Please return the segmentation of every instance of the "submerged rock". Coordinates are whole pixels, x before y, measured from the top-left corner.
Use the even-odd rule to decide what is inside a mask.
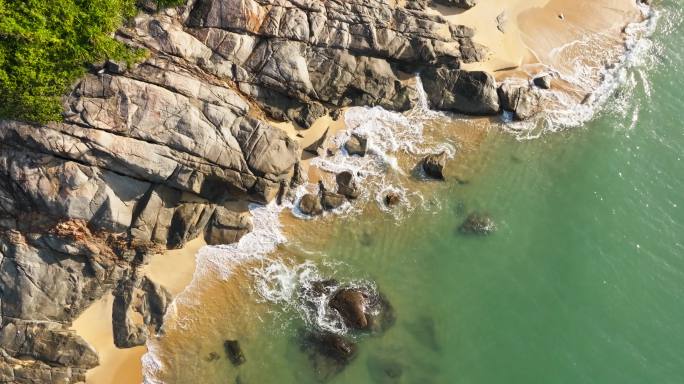
[[[427,176],[434,179],[443,180],[445,179],[444,174],[444,170],[449,155],[445,152],[438,154],[432,154],[427,156],[422,160],[421,165],[423,170]]]
[[[231,362],[234,366],[238,366],[243,364],[247,361],[240,346],[239,341],[235,340],[226,340],[224,343],[224,348],[226,355]]]
[[[338,193],[343,195],[350,199],[355,199],[359,197],[360,191],[354,176],[351,172],[345,171],[340,173],[336,175],[336,180],[338,187]]]
[[[340,335],[329,332],[308,332],[305,336],[302,343],[302,349],[307,352],[314,368],[314,372],[320,381],[327,381],[345,369],[347,365],[353,361],[357,356],[358,350],[356,343]]]
[[[352,156],[356,155],[362,157],[366,155],[367,147],[367,138],[360,136],[356,134],[352,134],[351,136],[344,145],[346,151]]]
[[[469,9],[477,5],[478,1],[479,0],[434,0],[432,1],[438,4],[447,6],[451,6],[462,9]]]
[[[495,223],[491,217],[485,214],[477,213],[471,213],[461,225],[459,228],[459,231],[464,234],[483,235],[488,235],[492,233],[497,229]]]
[[[367,365],[369,373],[374,382],[384,384],[395,383],[399,383],[403,374],[403,365],[389,357],[383,357],[373,356],[368,359]]]
[[[309,194],[304,195],[301,199],[299,203],[299,208],[301,211],[303,213],[310,216],[315,216],[323,214],[323,207],[320,199],[318,195],[309,193]]]

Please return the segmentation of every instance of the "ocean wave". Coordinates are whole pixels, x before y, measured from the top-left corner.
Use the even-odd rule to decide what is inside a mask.
[[[279,218],[280,213],[285,207],[273,203],[266,205],[250,204],[249,209],[252,216],[254,227],[252,231],[241,238],[239,242],[233,244],[203,247],[196,255],[196,265],[191,283],[172,301],[164,317],[165,326],[172,326],[183,329],[187,329],[193,321],[192,314],[187,314],[187,308],[200,305],[194,293],[208,274],[215,274],[224,279],[229,279],[235,265],[246,261],[263,259],[276,249],[278,245],[286,241]],[[164,369],[161,357],[161,348],[154,339],[150,338],[147,343],[147,352],[142,358],[142,369],[145,384],[162,384],[158,376]],[[184,313],[179,312],[179,307],[183,307]]]
[[[559,58],[564,58],[566,68],[547,68],[547,72],[552,74],[569,86],[562,90],[539,91],[545,108],[544,112],[530,121],[516,122],[503,118],[503,129],[515,135],[520,139],[535,139],[544,134],[581,126],[606,110],[624,117],[633,112],[630,95],[637,83],[635,76],[640,76],[639,83],[643,84],[648,95],[650,85],[645,72],[639,69],[652,67],[654,43],[650,38],[655,31],[662,12],[646,5],[639,5],[643,17],[642,21],[629,24],[624,30],[624,45],[616,57],[606,57],[604,35],[588,35],[579,40],[555,49],[552,54]],[[597,52],[593,56],[586,52]],[[575,52],[582,51],[582,56]]]

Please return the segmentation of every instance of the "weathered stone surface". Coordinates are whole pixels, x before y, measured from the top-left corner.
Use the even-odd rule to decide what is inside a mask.
[[[469,9],[477,5],[478,1],[479,0],[433,0],[435,3],[448,6],[451,6],[463,9]]]
[[[421,166],[426,175],[431,178],[439,180],[445,180],[444,171],[448,159],[448,155],[446,152],[442,152],[438,154],[432,154],[425,157],[421,162]]]
[[[120,281],[114,293],[113,314],[112,323],[114,334],[114,343],[119,348],[127,348],[142,345],[146,342],[150,331],[159,332],[163,323],[163,317],[171,300],[171,295],[166,289],[155,283],[145,276],[141,277],[134,275],[129,278],[125,278]]]
[[[533,84],[542,89],[550,89],[551,87],[552,78],[550,74],[546,73],[548,74],[543,74],[534,78],[533,79]]]
[[[366,155],[367,147],[367,138],[353,133],[344,145],[344,147],[348,154],[354,156],[360,156],[362,157]]]
[[[473,115],[493,115],[499,112],[499,100],[495,78],[491,74],[484,72],[458,70],[447,67],[428,68],[420,75],[431,106],[436,109],[444,110]]]
[[[247,212],[238,212],[232,211],[223,207],[217,207],[212,217],[206,230],[204,238],[208,245],[212,245],[229,244],[237,242],[246,234],[252,230],[253,226],[250,214]]]
[[[344,195],[327,191],[323,191],[321,198],[321,204],[325,210],[333,210],[342,206],[347,200]]]
[[[354,176],[351,172],[345,171],[336,175],[336,180],[338,188],[338,193],[343,195],[350,199],[355,199],[359,197],[360,191],[356,180]]]
[[[498,90],[502,109],[513,113],[515,120],[525,120],[530,118],[537,114],[541,111],[540,99],[539,95],[531,87],[524,85],[517,85],[506,83],[500,86]]]
[[[323,214],[323,207],[321,203],[321,200],[319,196],[315,194],[305,194],[301,199],[299,203],[299,208],[301,211],[303,213],[310,216],[315,216]]]

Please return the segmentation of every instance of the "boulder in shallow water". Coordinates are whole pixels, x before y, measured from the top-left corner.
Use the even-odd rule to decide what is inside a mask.
[[[323,214],[323,207],[321,203],[320,199],[318,195],[309,193],[303,196],[299,203],[299,208],[301,211],[303,213],[310,216],[315,216]]]
[[[226,355],[231,362],[234,366],[238,366],[243,364],[247,361],[240,346],[239,341],[235,340],[226,340],[224,343],[224,348]]]
[[[483,235],[488,235],[492,233],[496,230],[496,226],[494,221],[489,215],[480,213],[471,213],[461,225],[459,228],[459,231],[464,234]]]
[[[495,115],[499,112],[500,108],[496,82],[494,78],[490,73],[479,71],[468,71],[446,67],[431,67],[420,73],[424,88],[431,108],[473,115]]]
[[[344,195],[327,191],[323,191],[321,199],[321,204],[325,210],[333,210],[343,205],[347,201]]]
[[[541,109],[539,94],[527,85],[523,86],[505,83],[500,86],[498,90],[502,110],[513,112],[514,116],[514,119],[519,121],[528,119],[539,113]]]
[[[351,136],[344,145],[345,149],[348,153],[348,154],[352,156],[357,155],[362,157],[366,155],[367,147],[367,140],[366,138],[356,134],[352,134]]]
[[[340,173],[336,175],[336,180],[338,187],[338,193],[343,195],[350,199],[355,199],[359,197],[360,193],[359,188],[354,176],[351,172],[345,171]]]
[[[330,307],[336,310],[340,315],[348,327],[358,330],[363,330],[368,328],[369,324],[366,314],[366,304],[368,299],[368,295],[364,290],[353,288],[346,288],[338,291],[333,297],[330,303]]]
[[[385,202],[386,206],[391,207],[398,205],[401,201],[401,197],[398,193],[394,192],[388,192],[385,196]]]
[[[320,381],[327,381],[342,371],[351,362],[356,358],[358,350],[356,344],[343,336],[329,332],[308,332],[304,338],[302,349],[307,352],[313,365],[316,376]]]
[[[550,74],[544,74],[534,78],[533,81],[534,85],[542,89],[550,89],[551,87],[551,83],[552,79]]]
[[[443,152],[439,154],[432,154],[425,157],[422,161],[421,165],[423,170],[428,177],[439,180],[445,180],[444,171],[448,157],[447,152]]]

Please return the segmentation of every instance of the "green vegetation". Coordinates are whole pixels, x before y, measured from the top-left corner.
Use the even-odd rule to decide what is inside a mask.
[[[143,52],[132,50],[113,38],[112,34],[126,19],[136,15],[135,0],[0,0],[0,117],[40,122],[61,120],[61,109],[60,98],[74,81],[84,73],[87,64],[109,59],[131,61],[141,58]],[[169,3],[179,0],[162,0]]]

